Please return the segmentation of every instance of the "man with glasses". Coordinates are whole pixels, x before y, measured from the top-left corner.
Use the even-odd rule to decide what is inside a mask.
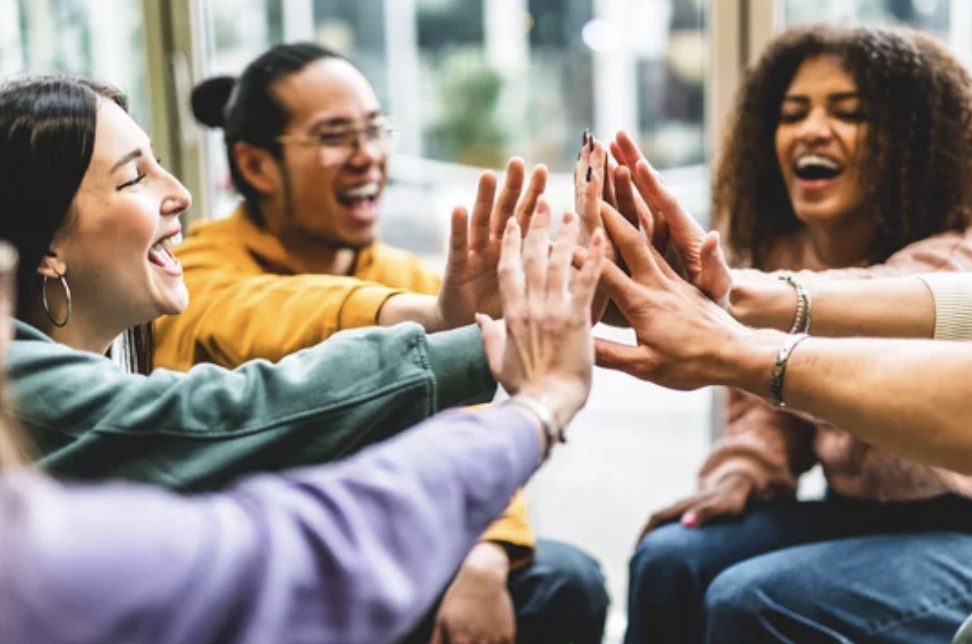
[[[341,329],[412,320],[421,323],[430,332],[472,322],[472,311],[453,303],[454,272],[445,282],[416,256],[377,241],[380,202],[387,180],[387,163],[395,132],[369,82],[348,60],[312,43],[275,46],[250,64],[239,79],[217,78],[199,84],[192,96],[194,113],[203,124],[223,128],[233,181],[244,201],[228,219],[197,223],[177,252],[192,300],[183,315],[163,319],[157,326],[156,366],[185,370],[197,362],[214,362],[231,368],[254,358],[274,360],[320,342]],[[600,643],[608,601],[597,562],[572,546],[535,539],[528,524],[524,500],[520,494],[471,552],[441,601],[408,642],[455,641]],[[546,176],[542,167],[527,182],[522,162],[513,161],[499,197],[492,174],[481,180],[468,247],[476,246],[477,222],[491,224],[511,216],[528,218],[544,188]],[[498,257],[498,237],[494,225],[486,242]],[[467,284],[481,278],[466,275]]]

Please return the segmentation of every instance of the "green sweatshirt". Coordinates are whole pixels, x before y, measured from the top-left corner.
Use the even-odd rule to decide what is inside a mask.
[[[58,344],[31,326],[18,321],[8,360],[15,418],[25,427],[42,467],[56,476],[77,479],[127,478],[189,491],[218,488],[242,473],[327,462],[402,431],[445,408],[489,402],[495,390],[478,329],[473,326],[429,336],[416,324],[345,331],[320,344],[273,363],[256,359],[234,370],[203,364],[183,373],[159,369],[147,376],[129,374],[104,357]]]

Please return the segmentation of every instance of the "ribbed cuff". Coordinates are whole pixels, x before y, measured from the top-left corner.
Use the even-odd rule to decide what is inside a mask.
[[[343,304],[339,321],[339,330],[372,326],[376,326],[380,309],[390,297],[406,292],[401,289],[395,289],[376,284],[365,284],[355,289]]]
[[[935,307],[935,325],[934,340],[972,341],[972,275],[957,273],[935,273],[918,276],[926,285],[932,293]]]
[[[430,367],[437,383],[436,412],[452,407],[486,403],[492,400],[496,391],[496,383],[490,372],[479,328],[474,325],[432,334],[426,337]]]

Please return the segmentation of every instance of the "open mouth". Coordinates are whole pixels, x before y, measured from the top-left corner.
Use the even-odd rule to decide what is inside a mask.
[[[370,182],[351,189],[339,191],[337,195],[338,202],[347,207],[354,208],[373,205],[377,202],[381,189],[379,184],[375,182]]]
[[[182,235],[180,230],[161,239],[152,246],[149,251],[148,256],[150,262],[168,272],[173,273],[181,273],[181,265],[174,255],[172,251],[182,240]]]
[[[794,163],[793,170],[796,177],[805,181],[815,181],[833,179],[839,176],[844,170],[844,166],[833,159],[825,156],[813,154],[809,154],[801,157]]]

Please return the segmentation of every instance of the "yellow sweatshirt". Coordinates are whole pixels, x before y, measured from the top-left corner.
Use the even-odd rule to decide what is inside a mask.
[[[241,205],[228,220],[196,222],[176,251],[190,295],[190,305],[181,315],[163,317],[155,323],[156,346],[155,366],[184,371],[196,363],[209,362],[233,369],[246,361],[259,358],[273,361],[319,343],[340,330],[375,325],[379,309],[390,296],[405,291],[436,295],[442,278],[413,254],[377,243],[359,252],[352,276],[299,273],[280,241],[272,234],[252,223]],[[483,539],[533,551],[536,540],[528,523],[525,500],[521,492],[514,497],[505,514],[484,534]]]

